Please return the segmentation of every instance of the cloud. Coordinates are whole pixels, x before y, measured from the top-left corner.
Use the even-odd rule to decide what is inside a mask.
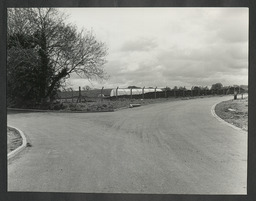
[[[143,38],[138,38],[138,39],[126,42],[127,43],[124,43],[120,49],[122,51],[128,52],[135,51],[149,51],[157,47],[157,45],[155,41],[153,40],[155,39]]]
[[[215,39],[222,42],[235,43],[243,42],[247,42],[248,40],[248,22],[249,24],[248,17],[248,9],[246,8],[233,8],[231,9],[220,9],[212,10],[209,15],[208,13],[208,18],[206,18],[208,22],[206,26],[207,29],[216,33]]]
[[[92,82],[97,86],[113,87],[134,85],[139,86],[173,86],[178,85],[182,86],[205,85],[209,86],[213,83],[220,82],[225,85],[240,84],[247,84],[248,80],[248,8],[164,8],[138,9],[127,8],[125,9],[104,9],[104,12],[97,12],[97,18],[94,18],[96,10],[89,12],[81,12],[79,19],[90,19],[87,23],[92,26],[96,34],[100,36],[101,40],[106,41],[109,47],[108,63],[105,66],[105,70],[110,76],[109,80],[101,82]],[[82,20],[78,20],[81,25],[85,22]]]

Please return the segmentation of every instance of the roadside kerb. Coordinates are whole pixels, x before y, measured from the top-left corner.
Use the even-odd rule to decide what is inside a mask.
[[[232,129],[238,130],[246,134],[248,132],[246,131],[245,131],[242,129],[238,127],[227,122],[218,116],[215,112],[216,105],[220,103],[221,102],[218,102],[214,104],[211,109],[211,114],[218,120],[222,123],[228,126],[234,128]]]
[[[17,148],[9,153],[8,156],[8,160],[9,160],[15,156],[19,153],[26,148],[27,144],[27,140],[23,132],[19,129],[15,127],[7,125],[9,126],[7,127],[9,127],[15,130],[21,135],[22,139],[22,145]]]

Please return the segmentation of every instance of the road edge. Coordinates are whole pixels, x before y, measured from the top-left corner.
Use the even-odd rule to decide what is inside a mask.
[[[219,102],[218,102],[214,104],[211,108],[211,113],[217,120],[226,125],[236,130],[240,131],[244,133],[248,133],[247,132],[240,128],[236,126],[229,123],[223,119],[218,116],[215,112],[216,105],[222,102],[223,101]]]
[[[13,129],[14,129],[19,132],[19,133],[22,138],[22,145],[17,148],[9,153],[8,154],[8,158],[7,156],[8,160],[9,160],[15,156],[19,153],[26,148],[27,144],[27,140],[23,132],[19,129],[15,127],[9,125],[7,126]]]
[[[99,113],[110,112],[114,112],[114,110],[104,111],[82,111],[76,110],[78,111],[73,110],[75,111],[67,110],[46,110],[32,109],[28,109],[12,108],[7,108],[7,112],[10,111],[25,112],[41,112],[50,113],[48,112],[55,113]]]

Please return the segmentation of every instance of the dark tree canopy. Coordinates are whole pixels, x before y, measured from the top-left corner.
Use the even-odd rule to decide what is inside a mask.
[[[12,8],[8,10],[8,33],[7,59],[8,99],[15,104],[19,103],[22,104],[27,101],[32,102],[42,103],[53,98],[59,88],[73,72],[88,79],[98,78],[102,79],[107,78],[103,66],[106,62],[107,49],[104,43],[98,42],[91,31],[84,31],[78,32],[76,27],[70,24],[65,23],[65,16],[53,8]]]
[[[132,88],[136,89],[137,87],[138,89],[142,87],[132,86],[128,86],[129,89]]]
[[[166,85],[166,89],[165,87],[166,91],[171,91],[171,88],[167,86]]]
[[[213,84],[211,88],[211,90],[219,90],[223,88],[223,85],[220,83],[215,83],[217,84]]]
[[[187,90],[185,86],[184,87],[180,86],[179,89],[180,90]]]
[[[198,86],[194,86],[190,89],[198,91],[202,90],[202,87]]]
[[[173,90],[178,90],[178,87],[176,86],[174,86]]]

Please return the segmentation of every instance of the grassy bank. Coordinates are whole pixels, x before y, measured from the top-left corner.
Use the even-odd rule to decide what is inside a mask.
[[[16,130],[9,127],[7,127],[7,153],[9,153],[17,148],[22,145],[22,138],[18,132],[17,130],[16,132]]]
[[[246,99],[231,100],[222,102],[216,105],[215,111],[218,116],[227,122],[236,126],[246,131],[248,130],[248,98],[244,98]]]

